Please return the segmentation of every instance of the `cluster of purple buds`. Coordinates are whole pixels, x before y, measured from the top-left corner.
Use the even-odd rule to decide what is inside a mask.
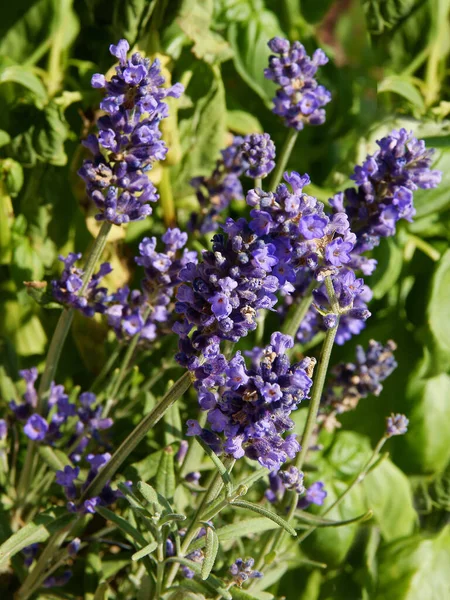
[[[390,340],[384,345],[371,339],[366,352],[361,346],[357,346],[355,363],[341,363],[335,366],[332,371],[332,377],[322,403],[321,412],[319,422],[323,422],[326,428],[330,429],[329,425],[333,422],[333,417],[356,408],[360,399],[364,398],[371,394],[378,396],[383,388],[382,383],[393,371],[397,366],[393,353],[396,348],[395,343]]]
[[[98,135],[91,134],[83,144],[93,153],[93,159],[84,161],[79,173],[86,183],[87,192],[99,210],[96,219],[100,221],[106,220],[116,225],[143,219],[153,211],[147,203],[157,201],[157,193],[147,174],[154,162],[165,158],[167,149],[161,138],[159,127],[160,121],[168,116],[168,107],[164,100],[168,96],[178,98],[184,90],[180,83],[164,89],[165,78],[161,75],[160,63],[156,58],[153,62],[137,53],[128,58],[129,43],[125,40],[120,40],[117,45],[110,45],[110,53],[119,60],[115,75],[108,81],[103,74],[95,74],[92,78],[92,87],[105,89],[105,95],[99,106],[106,114],[98,119],[97,124],[99,131]]]
[[[241,200],[244,196],[242,186],[239,178],[243,175],[253,178],[264,178],[275,168],[275,146],[268,133],[262,134],[250,134],[244,137],[235,136],[231,145],[221,151],[221,157],[217,162],[213,173],[208,177],[204,176],[193,178],[190,183],[195,190],[201,209],[200,214],[195,213],[191,215],[190,228],[205,233],[217,230],[219,226],[218,222],[223,216],[223,211],[228,207],[232,200]]]
[[[69,253],[68,257],[59,256],[59,260],[64,263],[64,269],[59,279],[51,281],[52,289],[52,293],[55,299],[62,304],[80,311],[86,316],[91,317],[96,313],[104,313],[106,309],[107,295],[107,289],[100,286],[100,281],[112,271],[111,265],[107,262],[100,265],[98,272],[92,276],[83,293],[81,293],[83,286],[83,270],[75,266],[75,263],[81,259],[81,253]]]
[[[349,268],[343,268],[332,278],[332,282],[339,311],[339,322],[335,340],[338,345],[342,345],[354,335],[360,333],[365,325],[365,321],[371,314],[367,307],[367,303],[372,299],[372,293],[369,287],[365,285],[362,278],[357,278],[353,270]],[[312,292],[314,303],[306,315],[297,333],[297,337],[303,344],[311,339],[320,331],[324,331],[336,325],[338,315],[334,312],[335,308],[332,307],[327,289],[324,284]]]
[[[319,67],[327,63],[328,59],[322,49],[317,49],[311,59],[307,54],[303,45],[297,41],[291,43],[286,39],[275,37],[268,42],[268,46],[273,53],[269,59],[269,66],[264,72],[265,77],[278,85],[274,105],[273,112],[283,118],[286,126],[301,132],[305,125],[320,125],[324,123],[326,117],[324,107],[331,99],[331,94],[324,86],[319,85],[315,77]]]
[[[253,178],[264,178],[275,168],[275,161],[274,163],[276,148],[268,133],[262,134],[251,134],[246,136],[243,141],[241,147],[241,157],[244,169],[244,175]]]
[[[109,460],[111,455],[107,452],[94,454],[90,450],[105,447],[106,443],[102,438],[102,432],[110,428],[113,423],[112,419],[102,417],[102,407],[97,404],[95,393],[87,392],[81,393],[75,403],[71,402],[62,385],[51,384],[48,402],[48,413],[46,417],[34,412],[37,401],[37,393],[34,386],[37,379],[37,368],[19,372],[26,382],[26,390],[23,403],[17,404],[14,400],[9,404],[17,419],[24,421],[24,432],[28,438],[35,442],[53,447],[59,445],[70,449],[69,457],[72,464],[66,465],[64,470],[56,472],[56,482],[64,488],[65,494],[69,501],[68,508],[72,511],[94,512],[96,503],[106,505],[113,503],[119,494],[107,485],[97,498],[88,499],[80,509],[73,502],[79,493],[75,482],[79,477],[81,469],[78,465],[84,458],[90,466],[85,482],[82,489],[86,489],[98,472]]]
[[[230,566],[229,571],[232,576],[235,583],[240,587],[241,587],[243,583],[249,579],[258,578],[263,577],[263,573],[253,569],[255,562],[253,558],[241,559],[243,558],[239,558]]]
[[[180,283],[179,272],[188,264],[197,264],[197,253],[184,248],[187,241],[187,234],[181,232],[178,228],[168,229],[162,237],[165,247],[164,252],[156,251],[157,241],[155,237],[143,239],[139,246],[139,256],[135,258],[136,263],[144,268],[145,274],[141,284],[143,290],[136,290],[130,291],[127,286],[108,297],[108,306],[106,313],[109,325],[113,327],[119,339],[127,339],[139,333],[142,340],[152,341],[156,339],[158,332],[170,332],[170,324],[173,313],[169,306],[173,300],[176,286]]]
[[[252,207],[249,227],[259,238],[269,241],[275,246],[276,265],[272,273],[278,278],[284,293],[289,294],[295,291],[294,287],[299,271],[304,278],[305,270],[318,281],[323,281],[326,276],[336,274],[349,262],[356,238],[350,228],[346,213],[337,213],[330,217],[325,214],[323,203],[302,191],[311,182],[308,175],[301,175],[295,171],[290,173],[284,173],[284,180],[273,193],[255,189],[249,191],[246,198],[247,204]]]
[[[386,436],[389,437],[403,435],[407,432],[409,422],[408,418],[404,415],[400,414],[391,414],[391,416],[386,418]]]
[[[37,405],[38,399],[38,395],[35,386],[38,376],[38,371],[36,367],[31,368],[31,369],[19,371],[19,374],[26,384],[26,388],[23,397],[23,402],[18,403],[14,400],[10,401],[9,406],[13,413],[16,419],[24,421],[33,413]]]
[[[7,423],[5,419],[0,419],[0,442],[3,442],[7,437],[8,428]]]
[[[413,192],[419,188],[425,189],[434,188],[440,183],[442,172],[430,169],[434,149],[426,149],[424,141],[416,139],[412,133],[404,129],[392,131],[389,135],[377,141],[379,148],[373,155],[368,155],[362,166],[356,166],[351,178],[355,181],[357,188],[348,188],[343,192],[337,194],[329,201],[334,210],[340,212],[345,211],[349,218],[351,226],[357,237],[352,263],[355,268],[361,268],[367,275],[375,269],[376,262],[359,255],[374,248],[379,243],[380,237],[394,236],[398,220],[412,221],[415,211],[413,204]]]
[[[200,212],[191,214],[189,225],[190,230],[197,230],[203,234],[217,230],[223,212],[233,200],[242,200],[244,196],[242,186],[239,178],[243,172],[243,168],[241,156],[241,148],[244,138],[235,136],[231,145],[221,151],[221,157],[217,162],[212,174],[208,176],[199,176],[191,179],[190,184],[194,188],[200,207]]]
[[[203,251],[202,260],[197,264],[189,263],[179,272],[179,277],[182,282],[177,291],[175,309],[184,319],[183,323],[175,323],[174,330],[180,337],[178,359],[179,363],[192,369],[197,367],[199,363],[198,356],[210,345],[222,340],[235,342],[256,328],[256,318],[260,309],[271,309],[277,301],[275,294],[279,287],[277,278],[270,273],[279,260],[275,257],[276,246],[257,237],[249,227],[245,219],[234,220],[228,219],[223,227],[224,234],[216,234],[213,238],[212,251]],[[195,332],[189,337],[190,330],[195,327]]]
[[[202,428],[197,421],[189,420],[187,435],[198,435],[217,453],[224,452],[238,459],[244,456],[257,461],[271,471],[277,471],[288,458],[294,458],[301,448],[294,433],[282,436],[295,426],[289,415],[309,393],[312,383],[311,376],[315,361],[307,357],[298,363],[291,365],[286,351],[294,346],[292,337],[274,332],[269,345],[263,349],[255,348],[251,353],[251,367],[247,365],[240,351],[228,362],[221,353],[209,359],[195,370],[195,385],[201,409],[207,412],[207,419],[210,429]]]
[[[319,481],[315,482],[306,489],[304,485],[304,474],[292,466],[286,471],[273,472],[269,474],[269,488],[265,491],[265,496],[269,502],[273,503],[280,502],[283,498],[286,491],[296,492],[299,496],[297,504],[297,508],[304,510],[312,504],[322,506],[327,495],[323,482]]]

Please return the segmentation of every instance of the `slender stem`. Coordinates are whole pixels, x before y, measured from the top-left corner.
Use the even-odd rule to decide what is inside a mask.
[[[104,380],[109,373],[118,357],[122,349],[122,346],[118,344],[112,352],[106,363],[104,365],[100,372],[95,379],[91,386],[91,390],[94,392],[99,389],[100,385]]]
[[[336,507],[340,505],[345,498],[357,484],[361,483],[364,480],[375,461],[388,438],[385,436],[380,439],[371,456],[362,470],[354,479],[342,494],[342,495],[333,502],[320,516],[324,517],[332,511]],[[312,526],[296,539],[299,544],[310,535],[318,526]]]
[[[258,177],[254,179],[254,186],[255,190],[257,188],[262,189],[262,178],[260,177]]]
[[[51,341],[47,355],[45,369],[41,378],[38,393],[38,400],[37,413],[43,408],[43,398],[48,391],[54,378],[64,344],[72,322],[74,314],[74,309],[66,309],[62,312]],[[97,237],[94,242],[85,264],[82,280],[82,286],[78,295],[83,295],[87,288],[96,265],[104,250],[109,232],[111,228],[111,224],[105,221],[102,226]]]
[[[294,339],[302,322],[312,303],[313,298],[312,296],[312,292],[319,283],[314,279],[313,279],[306,290],[303,297],[300,302],[290,306],[288,313],[282,327],[282,332],[285,334],[291,335]]]
[[[269,187],[270,190],[274,191],[280,182],[290,156],[296,141],[298,133],[295,129],[290,128],[284,145],[282,149],[281,153],[278,158],[276,167],[272,174]]]
[[[437,261],[440,259],[441,255],[439,251],[437,250],[430,244],[421,238],[416,236],[412,234],[408,234],[409,239],[412,243],[432,260]]]
[[[41,378],[38,390],[38,399],[36,412],[41,413],[44,407],[44,399],[54,378],[64,344],[71,326],[74,314],[74,309],[64,309],[61,314],[54,332],[47,355],[46,360],[45,368]],[[109,232],[111,228],[111,224],[105,221],[102,226],[97,237],[94,242],[85,264],[82,280],[82,286],[78,294],[81,295],[85,292],[90,281],[93,272],[98,261],[104,250]],[[18,497],[21,501],[28,490],[31,477],[35,466],[36,443],[30,439],[27,446],[26,458],[18,485]]]
[[[316,423],[319,408],[332,350],[339,323],[339,316],[338,318],[335,326],[327,331],[322,348],[320,357],[314,380],[305,428],[302,437],[302,444],[300,452],[298,453],[294,464],[298,470],[302,469],[310,444]],[[272,548],[275,550],[280,546],[284,538],[284,530],[277,530],[271,533],[261,554],[258,563],[264,562],[264,557]],[[331,279],[327,276],[325,283],[332,308],[338,316],[339,314],[339,309],[333,286]],[[286,521],[290,522],[294,515],[298,499],[296,492],[286,495],[285,507],[289,500],[289,496],[292,496]],[[261,564],[258,564],[256,568],[260,568]]]
[[[140,332],[139,332],[133,336],[127,349],[120,368],[117,378],[115,379],[113,387],[110,393],[110,399],[105,407],[105,409],[102,416],[105,418],[114,404],[117,402],[117,395],[135,351],[138,343],[141,337]],[[142,316],[144,324],[152,310],[152,306],[148,306]]]
[[[191,377],[189,372],[186,372],[178,379],[162,399],[128,436],[114,453],[111,459],[97,475],[81,497],[80,503],[84,502],[86,499],[97,495],[117,471],[126,459],[145,437],[152,428],[163,416],[170,407],[187,391],[191,384]]]
[[[195,538],[199,529],[199,521],[204,520],[205,509],[218,497],[223,487],[223,481],[219,472],[216,472],[197,509],[192,519],[184,537],[180,552],[181,556],[184,557],[188,551],[190,545]],[[174,562],[168,575],[166,584],[166,588],[169,588],[172,584],[177,574],[180,565]],[[230,472],[234,465],[235,460],[231,458],[224,463],[228,470]],[[224,502],[224,506],[229,503],[225,498]]]

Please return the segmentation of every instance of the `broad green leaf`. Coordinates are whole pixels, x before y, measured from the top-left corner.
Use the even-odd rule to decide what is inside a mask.
[[[0,70],[0,84],[11,82],[19,84],[31,91],[35,95],[37,99],[44,103],[47,99],[47,93],[45,88],[40,79],[34,74],[30,68],[25,67],[18,65],[14,65],[12,66],[7,66],[1,69]]]
[[[137,561],[145,557],[154,552],[154,550],[158,547],[158,543],[155,541],[153,541],[132,555],[132,559],[133,561]]]
[[[143,458],[141,461],[134,463],[125,469],[125,476],[133,480],[142,480],[143,482],[147,482],[155,476],[158,470],[163,450],[159,450]]]
[[[7,145],[10,141],[11,138],[7,131],[0,130],[0,147]]]
[[[159,494],[170,501],[173,497],[175,490],[174,454],[172,446],[168,446],[163,451],[158,471],[156,477],[156,489]]]
[[[431,352],[429,364],[427,371],[427,375],[435,375],[448,371],[450,367],[450,321],[448,317],[448,303],[450,296],[450,250],[447,250],[438,262],[432,279],[429,299],[426,312],[427,326],[431,340],[431,344],[427,347]]]
[[[396,542],[385,547],[378,555],[378,584],[374,600],[443,600],[450,597],[450,581],[448,575],[448,567],[450,563],[450,526],[447,525],[435,538],[423,538],[417,536]]]
[[[198,61],[192,67],[192,76],[185,93],[192,101],[194,109],[186,111],[179,111],[180,118],[187,113],[187,117],[182,118],[179,124],[182,148],[182,160],[171,168],[171,178],[176,196],[186,196],[193,192],[192,187],[188,184],[193,176],[207,175],[211,173],[220,154],[220,150],[226,146],[226,114],[225,93],[220,71],[217,66],[212,67]]]
[[[344,561],[356,536],[358,524],[354,524],[343,527],[329,527],[317,529],[302,542],[302,548],[309,558],[325,563],[331,568],[336,567]],[[327,518],[337,521],[351,519],[356,517],[365,511],[365,504],[360,486],[355,486],[340,504],[327,514]],[[347,489],[347,483],[337,480],[329,481],[323,477],[327,496],[324,507],[333,503]]]
[[[326,460],[335,476],[343,479],[347,478],[351,478],[358,473],[370,457],[372,450],[368,438],[357,433],[344,430],[336,433],[333,443],[327,451],[325,455]]]
[[[425,107],[423,97],[409,78],[403,76],[391,75],[381,81],[378,86],[378,93],[391,92],[399,95],[405,98],[420,110],[423,111]]]
[[[0,546],[0,565],[4,564],[25,547],[35,543],[44,542],[54,533],[61,530],[69,525],[75,519],[74,515],[68,514],[64,510],[58,511],[61,516],[57,517],[53,514],[44,514],[39,515],[30,523],[21,528]]]
[[[258,8],[255,3],[253,13],[246,22],[232,22],[228,30],[228,39],[234,51],[234,63],[237,71],[242,78],[265,102],[269,107],[275,94],[275,85],[264,77],[264,70],[268,65],[268,59],[270,52],[267,43],[273,36],[284,36],[275,13],[265,10],[261,2]]]
[[[406,400],[405,413],[409,419],[408,434],[395,441],[395,457],[404,470],[411,473],[434,473],[442,471],[450,460],[450,447],[448,443],[450,436],[450,376],[442,372],[442,374],[425,380],[418,376],[411,380],[406,391]]]
[[[227,110],[227,128],[237,134],[244,135],[255,133],[262,133],[263,129],[258,119],[254,115],[242,110]]]
[[[201,577],[203,580],[207,579],[213,569],[219,547],[219,540],[218,536],[216,532],[213,528],[208,526],[206,529],[206,537],[204,558],[201,569]]]
[[[213,2],[206,0],[184,0],[181,7],[177,22],[181,29],[194,44],[191,50],[197,58],[209,63],[222,62],[231,58],[233,53],[228,43],[218,34],[210,30],[211,25],[213,6]]]
[[[373,510],[374,518],[378,524],[385,541],[389,542],[410,535],[414,530],[418,517],[413,505],[413,498],[411,489],[407,478],[400,469],[389,460],[385,460],[364,478],[363,486],[367,500],[367,505]]]
[[[290,524],[281,517],[272,511],[265,508],[259,505],[243,500],[236,500],[229,506],[236,508],[240,508],[252,511],[262,515],[267,518],[271,520],[284,529],[294,537],[296,537],[297,533]]]

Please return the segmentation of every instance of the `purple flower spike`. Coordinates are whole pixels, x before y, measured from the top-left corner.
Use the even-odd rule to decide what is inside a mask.
[[[265,77],[279,85],[274,102],[273,112],[283,118],[286,126],[301,131],[306,124],[319,125],[325,122],[325,111],[323,107],[331,100],[331,93],[323,86],[318,84],[315,78],[318,67],[327,63],[328,60],[322,50],[316,50],[311,59],[307,54],[301,42],[296,41],[291,44],[288,40],[276,37],[269,41],[268,45],[274,54],[269,59],[269,66],[264,72]]]
[[[93,75],[91,82],[93,87],[106,90],[100,107],[106,114],[98,119],[97,124],[99,131],[98,135],[91,134],[84,143],[93,155],[92,160],[85,160],[79,174],[85,180],[87,193],[99,211],[95,218],[100,221],[106,220],[118,226],[131,221],[141,220],[153,212],[148,202],[155,202],[158,198],[157,190],[147,175],[154,162],[165,159],[167,149],[161,138],[160,121],[168,116],[168,106],[164,101],[166,97],[179,97],[183,90],[180,84],[169,87],[162,87],[165,82],[158,59],[152,62],[136,52],[128,59],[129,43],[125,40],[120,40],[117,45],[110,45],[110,53],[120,61],[110,81],[100,74]]]

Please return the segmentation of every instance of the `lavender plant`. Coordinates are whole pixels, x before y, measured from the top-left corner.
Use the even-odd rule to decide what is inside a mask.
[[[324,124],[332,93],[319,81],[318,68],[329,63],[324,50],[316,49],[310,58],[301,42],[275,37],[267,41],[271,54],[263,76],[277,85],[272,110],[286,129],[286,143],[278,151],[270,134],[256,131],[235,136],[221,151],[210,174],[188,173],[197,204],[195,210],[179,211],[177,227],[162,227],[158,169],[169,175],[167,129],[174,98],[183,101],[183,84],[166,85],[160,61],[133,51],[123,38],[109,50],[118,63],[108,75],[93,74],[91,86],[103,93],[94,127],[83,143],[92,155],[78,170],[101,227],[81,268],[81,247],[59,257],[65,269],[51,280],[52,306],[62,309],[44,361],[19,373],[22,380],[8,387],[8,404],[0,422],[0,485],[11,519],[2,526],[9,534],[0,547],[0,565],[17,573],[16,597],[22,600],[48,597],[79,597],[70,585],[84,569],[83,562],[113,547],[120,566],[99,569],[95,589],[85,591],[92,598],[215,599],[276,598],[283,593],[276,589],[277,571],[287,563],[317,570],[337,566],[318,550],[326,531],[344,531],[342,545],[348,555],[359,523],[368,527],[379,518],[375,490],[358,502],[350,502],[385,465],[396,468],[381,451],[388,439],[408,433],[408,416],[395,412],[386,416],[385,429],[371,432],[379,441],[371,447],[366,438],[355,458],[345,452],[345,419],[365,398],[382,395],[383,383],[397,367],[393,340],[357,345],[355,360],[330,364],[335,349],[362,332],[373,311],[369,276],[378,268],[373,250],[415,216],[414,192],[438,187],[442,172],[432,169],[433,151],[403,127],[377,141],[378,148],[350,176],[355,185],[336,192],[327,202],[321,201],[309,175],[285,168],[300,158],[293,151],[300,131]],[[107,336],[111,354],[95,381],[82,376],[83,388],[69,381],[59,363],[75,316],[78,323],[95,323]],[[134,235],[124,260],[132,273],[117,285],[108,240],[112,225]],[[113,581],[121,569],[125,574],[118,590]]]

